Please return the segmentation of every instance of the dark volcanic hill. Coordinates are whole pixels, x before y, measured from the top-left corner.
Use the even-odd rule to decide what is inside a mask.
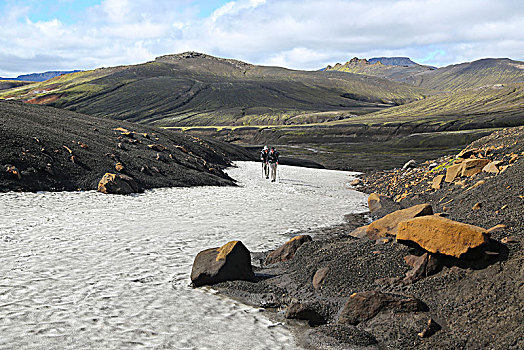
[[[5,90],[23,86],[26,85],[30,84],[32,83],[27,81],[9,80],[0,80],[0,90]]]
[[[0,101],[0,192],[15,190],[28,191],[89,190],[96,189],[99,181],[105,173],[121,173],[131,176],[143,188],[206,185],[231,185],[235,182],[220,170],[229,165],[231,160],[248,160],[252,157],[242,148],[215,141],[208,141],[178,132],[173,132],[131,123],[81,114],[44,106],[35,106],[18,102]],[[119,171],[115,168],[118,162],[124,167]]]
[[[296,71],[277,67],[257,66],[234,60],[218,58],[203,54],[190,52],[182,54],[163,56],[152,62],[131,66],[109,68],[72,74],[20,89],[3,93],[1,97],[21,99],[33,103],[46,104],[88,114],[163,126],[224,125],[289,124],[330,120],[341,117],[337,114],[319,115],[318,112],[341,112],[348,116],[352,114],[363,114],[422,98],[421,89],[378,78],[335,72]]]

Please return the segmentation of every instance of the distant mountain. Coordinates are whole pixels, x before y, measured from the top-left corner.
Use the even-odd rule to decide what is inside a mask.
[[[72,71],[50,71],[42,73],[34,73],[30,74],[20,75],[16,78],[0,78],[0,80],[12,80],[23,81],[40,82],[48,80],[61,75],[73,73],[80,72],[80,70],[74,70]]]
[[[400,82],[405,82],[412,83],[414,76],[423,72],[429,71],[435,68],[417,64],[408,58],[400,57],[387,57],[373,58],[368,60],[355,57],[344,64],[337,63],[335,66],[327,66],[323,71],[338,71],[373,76],[392,80]]]
[[[407,57],[374,57],[376,58],[371,58],[367,61],[371,64],[374,64],[378,62],[379,62],[385,65],[400,66],[406,66],[404,67],[414,66],[418,65],[418,64]]]
[[[66,77],[57,77],[42,83],[33,84],[21,89],[4,91],[0,98],[20,99],[30,103],[45,104],[98,116],[103,116],[162,126],[293,124],[324,121],[340,118],[340,114],[334,113],[319,114],[319,112],[342,112],[346,115],[369,113],[385,108],[423,98],[423,91],[418,88],[383,79],[348,73],[299,71],[276,67],[258,66],[235,60],[219,58],[195,52],[188,52],[180,54],[163,56],[153,61],[138,65],[107,68],[75,73]]]
[[[506,58],[490,58],[438,68],[416,64],[408,58],[396,57],[387,58],[359,59],[355,57],[344,64],[338,63],[334,66],[327,66],[324,72],[338,71],[375,76],[409,84],[438,92],[450,92],[459,90],[489,86],[497,84],[506,84],[524,82],[524,62],[511,60]]]
[[[413,77],[412,85],[443,91],[454,91],[471,88],[475,88],[500,84],[504,84],[524,82],[524,62],[520,61],[516,61],[506,58],[488,58],[475,61],[448,66],[420,73]]]

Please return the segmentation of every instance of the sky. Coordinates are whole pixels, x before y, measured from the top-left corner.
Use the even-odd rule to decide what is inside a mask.
[[[381,56],[406,56],[420,63],[439,67],[489,57],[506,57],[517,60],[524,60],[524,0],[260,0],[0,0],[0,77],[15,77],[20,74],[53,70],[90,69],[147,62],[159,56],[187,51],[197,51],[220,57],[232,58],[256,64],[281,66],[296,69],[315,70],[339,62],[344,63],[353,57],[366,58]]]

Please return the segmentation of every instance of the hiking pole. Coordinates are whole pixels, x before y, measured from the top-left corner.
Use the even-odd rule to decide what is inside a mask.
[[[264,164],[263,160],[261,164],[262,166],[262,178],[264,178]]]

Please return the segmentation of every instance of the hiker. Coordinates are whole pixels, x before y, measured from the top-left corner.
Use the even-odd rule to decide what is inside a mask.
[[[260,158],[262,162],[263,174],[266,178],[267,179],[269,179],[269,169],[268,158],[269,150],[267,146],[264,146],[263,150],[261,151]]]
[[[271,182],[275,182],[276,181],[277,173],[277,167],[279,159],[279,152],[276,151],[274,147],[271,147],[271,148],[268,154],[268,160],[271,170]]]

